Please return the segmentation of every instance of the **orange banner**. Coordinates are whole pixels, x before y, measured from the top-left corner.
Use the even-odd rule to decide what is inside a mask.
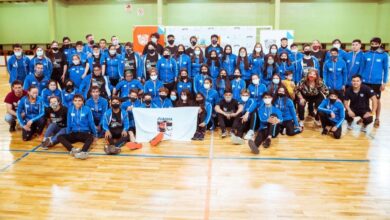
[[[144,48],[150,39],[150,35],[156,32],[160,34],[160,38],[158,42],[162,47],[165,43],[165,38],[164,31],[163,27],[159,26],[135,26],[133,29],[134,52],[135,51],[141,54],[142,54]]]

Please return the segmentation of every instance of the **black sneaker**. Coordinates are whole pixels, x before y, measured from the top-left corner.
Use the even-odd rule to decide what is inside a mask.
[[[198,140],[199,134],[199,132],[196,132],[192,138],[192,140]]]
[[[41,144],[41,148],[44,150],[48,150],[50,145],[51,145],[51,143],[50,138],[46,138]]]
[[[321,134],[323,135],[327,135],[329,131],[325,128],[324,128]]]
[[[227,137],[227,133],[226,130],[223,130],[221,136],[221,138],[223,138]]]
[[[252,153],[255,154],[259,154],[260,151],[259,148],[258,148],[253,140],[249,140],[248,143],[248,144],[250,148]]]
[[[270,138],[266,138],[263,143],[263,147],[266,148],[270,147],[271,141],[271,139]]]
[[[203,141],[204,139],[205,134],[200,132],[197,140]]]
[[[16,122],[12,122],[14,123],[11,123],[9,130],[11,132],[17,131],[16,130]]]

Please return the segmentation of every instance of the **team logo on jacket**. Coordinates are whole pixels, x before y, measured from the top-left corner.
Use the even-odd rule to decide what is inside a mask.
[[[362,97],[364,97],[364,94],[362,93],[359,95]]]

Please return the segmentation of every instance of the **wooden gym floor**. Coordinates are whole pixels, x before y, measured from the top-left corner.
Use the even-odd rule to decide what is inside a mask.
[[[152,148],[147,144],[140,150],[133,151],[123,148],[123,152],[117,156],[106,156],[102,150],[103,144],[102,139],[93,148],[89,160],[81,161],[70,157],[63,147],[58,145],[46,152],[37,147],[40,143],[38,138],[29,142],[22,142],[20,131],[10,134],[4,120],[5,104],[0,103],[0,219],[177,219],[340,219],[390,219],[390,118],[389,87],[382,96],[384,101],[381,127],[377,129],[370,129],[367,134],[360,133],[358,125],[352,132],[344,129],[342,140],[335,140],[329,136],[320,136],[320,129],[313,127],[312,121],[307,120],[304,133],[294,137],[281,136],[273,140],[271,148],[261,151],[260,155],[252,155],[246,145],[240,146],[231,145],[228,138],[221,140],[218,131],[208,133],[205,141],[184,143],[176,142],[162,142],[159,147]],[[0,67],[0,96],[2,101],[9,90],[8,79],[5,68]]]

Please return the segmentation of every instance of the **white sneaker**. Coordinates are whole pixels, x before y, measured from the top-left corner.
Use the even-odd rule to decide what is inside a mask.
[[[254,134],[254,131],[253,130],[249,130],[244,137],[245,140],[249,140],[253,138]]]
[[[362,132],[366,133],[367,131],[367,127],[366,126],[362,126],[361,128],[361,132]]]
[[[77,159],[79,159],[83,160],[87,159],[89,154],[87,153],[89,152],[79,152],[77,153],[73,156]]]
[[[304,127],[304,121],[299,121],[299,125],[300,127]]]
[[[73,149],[69,152],[71,156],[75,156],[75,155],[80,152],[82,151],[78,148],[71,148]]]
[[[353,128],[352,123],[348,123],[347,126],[348,131],[349,130],[353,130]]]

